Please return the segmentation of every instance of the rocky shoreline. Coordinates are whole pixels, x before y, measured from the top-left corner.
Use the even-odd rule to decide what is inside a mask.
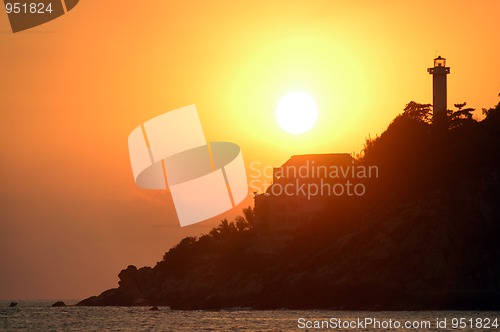
[[[384,213],[384,206],[376,207],[361,219],[364,227],[354,232],[348,231],[342,235],[331,235],[331,240],[315,238],[309,238],[310,232],[303,232],[290,247],[272,255],[259,253],[256,243],[259,235],[252,231],[243,232],[236,238],[217,239],[212,243],[211,256],[201,249],[204,240],[190,240],[181,254],[179,250],[172,250],[154,268],[130,266],[119,273],[119,287],[82,301],[77,305],[92,306],[169,306],[173,309],[219,309],[231,307],[251,307],[255,309],[278,309],[398,310],[500,310],[500,246],[498,241],[500,213],[494,202],[500,192],[500,182],[495,184],[482,187],[477,183],[458,193],[452,191],[440,196],[435,194]],[[379,214],[380,220],[362,220]],[[493,187],[496,196],[488,197]],[[453,204],[447,200],[458,200],[459,195],[462,199]],[[185,262],[178,264],[177,256]]]

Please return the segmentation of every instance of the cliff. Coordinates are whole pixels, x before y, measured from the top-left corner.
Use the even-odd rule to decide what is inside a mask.
[[[408,310],[453,309],[500,309],[500,159],[498,155],[500,144],[500,104],[488,112],[487,118],[479,123],[469,119],[444,132],[434,130],[432,126],[407,114],[400,115],[378,139],[367,141],[366,155],[357,162],[378,165],[381,171],[380,178],[367,182],[368,194],[361,198],[332,198],[321,212],[314,216],[313,220],[297,229],[292,243],[271,253],[264,253],[259,244],[263,238],[269,239],[268,229],[253,224],[253,210],[245,209],[245,216],[234,223],[223,222],[209,234],[196,238],[186,238],[166,253],[162,261],[152,268],[130,266],[119,274],[119,287],[82,301],[77,305],[167,305],[174,309],[214,309],[226,307],[283,308],[378,309]]]

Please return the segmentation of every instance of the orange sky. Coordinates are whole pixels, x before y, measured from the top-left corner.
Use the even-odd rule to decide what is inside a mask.
[[[496,105],[500,88],[499,1],[341,1],[155,1],[83,1],[71,12],[47,24],[16,34],[11,33],[6,14],[0,12],[0,300],[83,298],[116,286],[118,272],[129,264],[140,266],[155,264],[167,249],[186,236],[203,234],[216,224],[215,220],[180,229],[173,208],[163,193],[146,191],[135,188],[128,159],[127,136],[136,126],[161,113],[193,103],[197,105],[208,141],[231,141],[241,146],[246,163],[259,162],[265,165],[280,165],[292,154],[360,151],[365,137],[381,133],[409,101],[432,102],[431,77],[425,72],[437,54],[447,58],[451,71],[448,80],[448,107],[463,101],[478,109]],[[319,108],[319,121],[311,132],[296,136],[283,132],[274,121],[274,109],[280,97],[292,90],[308,91],[316,100]]]

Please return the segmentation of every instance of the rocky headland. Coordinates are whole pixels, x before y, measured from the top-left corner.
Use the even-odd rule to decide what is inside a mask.
[[[472,310],[500,310],[500,104],[486,112],[486,118],[480,122],[461,115],[450,116],[449,128],[437,131],[422,115],[422,105],[408,105],[404,113],[397,117],[379,138],[367,140],[364,154],[356,162],[377,165],[380,169],[380,178],[369,180],[367,195],[361,198],[332,198],[324,209],[308,222],[297,228],[291,241],[271,250],[263,250],[262,243],[273,239],[268,227],[255,223],[258,212],[251,208],[245,209],[245,216],[230,223],[225,220],[208,234],[198,237],[188,237],[167,252],[157,266],[137,268],[131,265],[119,272],[119,286],[82,301],[77,305],[96,306],[123,305],[169,306],[173,309],[216,309],[232,307],[250,307],[258,309],[288,308],[299,309],[315,308],[361,310],[372,309],[405,310],[457,309]]]

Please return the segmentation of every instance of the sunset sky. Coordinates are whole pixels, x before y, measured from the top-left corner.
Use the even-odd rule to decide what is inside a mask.
[[[500,1],[315,1],[88,1],[82,0],[72,11],[53,21],[23,32],[12,33],[5,12],[0,15],[0,300],[45,299],[80,299],[117,286],[117,274],[128,265],[151,266],[162,258],[163,253],[185,236],[197,236],[210,230],[224,216],[188,227],[180,228],[171,201],[165,192],[138,189],[135,185],[130,166],[127,143],[128,134],[140,124],[162,113],[187,105],[196,104],[207,140],[234,142],[240,146],[247,166],[251,163],[279,166],[292,155],[305,153],[360,152],[366,137],[380,134],[409,101],[432,103],[432,80],[426,70],[438,55],[445,57],[452,73],[448,76],[448,108],[461,101],[476,109],[496,105],[500,89],[500,46],[498,42]],[[280,98],[290,91],[306,91],[318,105],[318,122],[312,130],[302,135],[292,135],[282,130],[275,121],[275,110]],[[252,202],[250,195],[247,201],[226,215],[230,217]]]

